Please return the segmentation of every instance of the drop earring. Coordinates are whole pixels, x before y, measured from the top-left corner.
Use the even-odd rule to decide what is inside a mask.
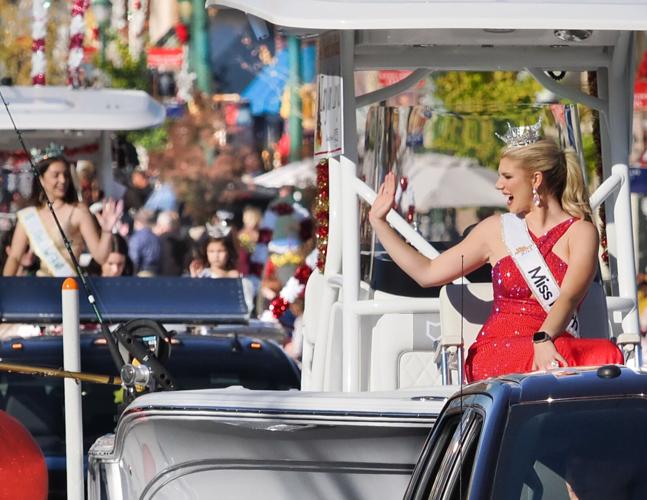
[[[538,207],[539,207],[541,201],[538,193],[536,189],[533,187],[532,191],[533,195],[532,200],[534,205]]]

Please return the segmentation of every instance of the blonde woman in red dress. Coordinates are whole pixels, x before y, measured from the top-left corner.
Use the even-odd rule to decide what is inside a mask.
[[[598,232],[591,220],[591,210],[582,174],[574,151],[563,151],[554,141],[537,137],[525,143],[512,142],[503,151],[498,170],[499,176],[496,186],[506,198],[508,210],[517,217],[496,214],[480,222],[465,239],[433,260],[426,258],[401,239],[384,219],[394,203],[396,180],[392,172],[387,175],[369,214],[369,219],[381,243],[396,263],[423,287],[443,285],[488,263],[492,266],[494,301],[492,312],[468,352],[465,369],[467,381],[473,381],[505,374],[543,370],[563,366],[585,366],[624,362],[621,351],[611,341],[576,338],[571,327],[577,308],[588,291],[597,269]],[[504,236],[504,220],[519,222],[515,230],[527,234],[528,247],[537,248],[536,257],[541,263],[529,269],[521,269]],[[544,291],[544,274],[552,274],[558,292],[543,305],[537,297]],[[539,287],[533,292],[533,282],[539,277]]]

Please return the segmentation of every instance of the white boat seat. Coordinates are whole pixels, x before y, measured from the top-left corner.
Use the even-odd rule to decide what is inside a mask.
[[[439,385],[441,381],[441,376],[437,363],[440,336],[438,312],[428,313],[390,313],[380,316],[372,330],[369,387],[369,391],[382,391]],[[379,300],[398,299],[407,299],[407,297],[376,291],[374,297]]]

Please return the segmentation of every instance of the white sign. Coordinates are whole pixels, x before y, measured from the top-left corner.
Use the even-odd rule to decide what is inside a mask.
[[[325,158],[333,156],[340,155],[343,151],[342,96],[342,81],[340,76],[326,75],[320,74],[318,77],[318,89],[317,98],[318,102],[316,127],[315,134],[315,145],[314,156],[317,158]]]
[[[343,154],[343,104],[342,83],[340,60],[340,34],[336,30],[324,34],[319,38],[318,54],[317,101],[317,112],[314,147],[314,158],[327,158]]]

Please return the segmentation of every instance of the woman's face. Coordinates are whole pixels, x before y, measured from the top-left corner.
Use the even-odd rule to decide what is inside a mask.
[[[520,166],[518,161],[507,158],[502,158],[500,162],[498,171],[499,176],[495,186],[506,198],[508,210],[513,213],[520,213],[529,212],[532,207],[532,198],[533,196],[531,178],[526,169]]]
[[[114,252],[111,252],[106,260],[102,266],[102,277],[113,277],[122,276],[125,268],[126,262],[126,256],[122,254]]]
[[[228,252],[226,247],[224,243],[220,241],[211,241],[207,246],[206,252],[208,261],[210,266],[222,269],[224,269],[227,263],[228,257]]]
[[[61,161],[54,161],[41,176],[40,178],[46,193],[50,199],[62,199],[64,198],[70,181],[68,167]]]

